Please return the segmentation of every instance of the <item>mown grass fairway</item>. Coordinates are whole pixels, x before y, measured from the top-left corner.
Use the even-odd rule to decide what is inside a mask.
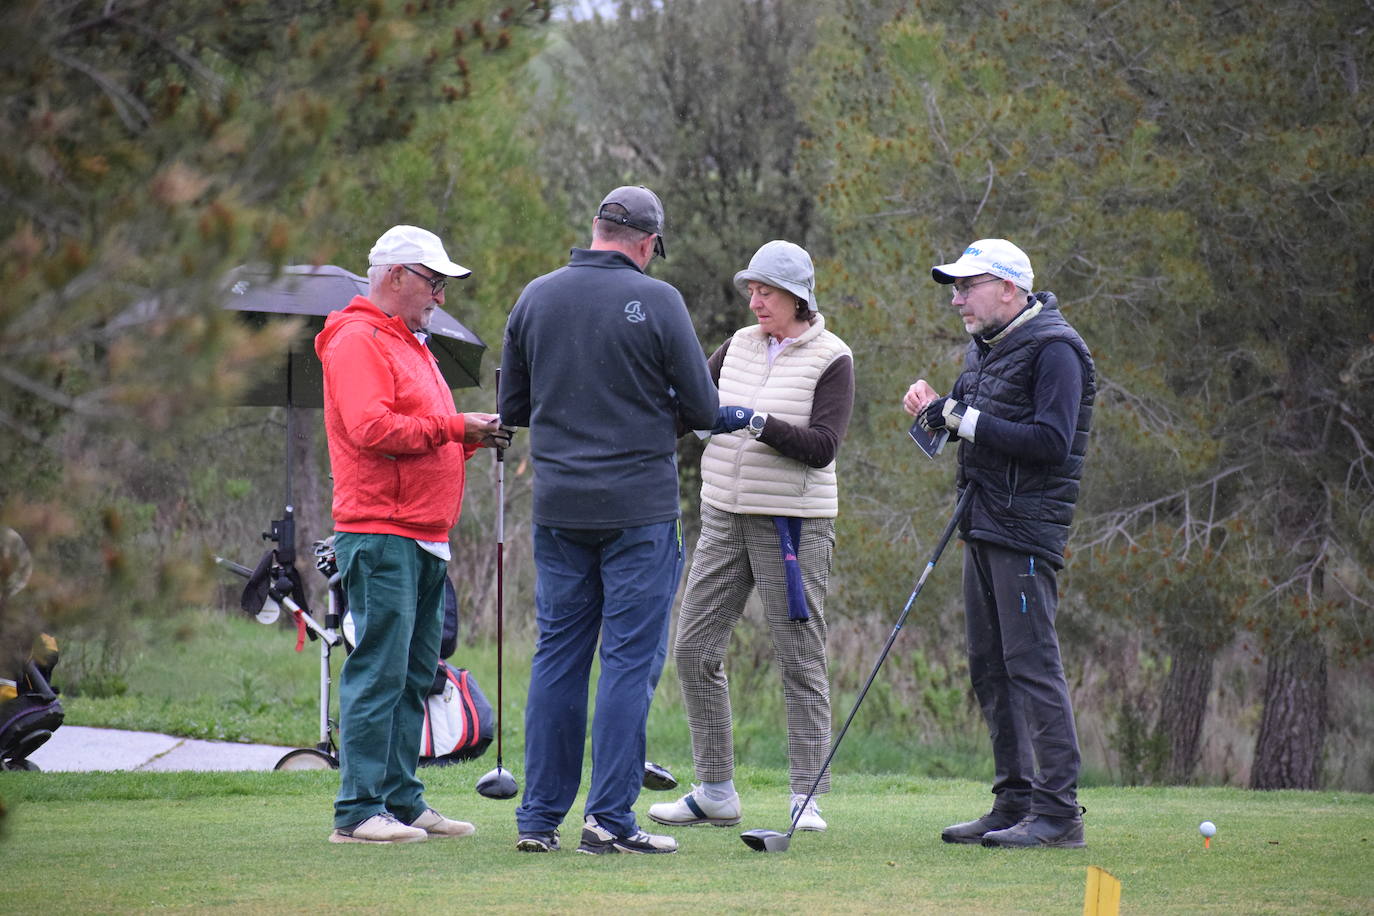
[[[771,677],[734,683],[744,822],[737,828],[678,828],[678,855],[593,857],[577,854],[581,799],[564,825],[564,851],[546,856],[515,852],[514,801],[494,801],[475,794],[474,785],[494,764],[494,750],[467,764],[423,771],[432,805],[478,825],[477,837],[394,847],[327,844],[337,773],[0,773],[0,798],[9,813],[0,823],[0,913],[121,913],[157,910],[260,912],[705,913],[1081,913],[1087,865],[1100,865],[1122,881],[1122,913],[1349,914],[1374,912],[1374,795],[1322,792],[1253,792],[1230,788],[1084,788],[1088,849],[1007,851],[943,844],[940,829],[986,811],[991,770],[982,735],[977,753],[933,747],[887,726],[881,694],[861,710],[834,763],[835,791],[820,800],[830,831],[795,835],[788,853],[753,853],[739,838],[740,830],[789,826],[782,714]],[[290,744],[314,743],[319,657],[294,653],[292,634],[236,617],[191,612],[174,620],[147,624],[121,697],[68,697],[68,724],[148,729],[195,736]],[[689,782],[690,752],[675,673],[669,665],[650,716],[649,755]],[[523,789],[523,702],[528,674],[528,647],[507,645],[505,762]],[[494,647],[465,646],[453,661],[471,667],[495,702]],[[648,806],[677,794],[644,792],[636,808],[646,828]],[[1219,828],[1207,851],[1196,826],[1206,819]],[[904,763],[905,773],[876,773],[892,758]],[[853,700],[836,698],[837,723]]]
[[[1345,793],[1259,793],[1230,789],[1095,789],[1086,792],[1088,849],[1007,851],[943,844],[937,832],[950,821],[981,813],[987,787],[970,781],[913,779],[895,775],[843,775],[822,807],[832,826],[826,834],[797,834],[786,854],[752,853],[737,837],[741,828],[786,829],[786,796],[781,772],[747,769],[740,778],[746,821],[738,828],[677,828],[682,852],[671,856],[587,856],[575,854],[577,814],[564,825],[564,851],[546,856],[514,851],[514,801],[483,800],[471,787],[491,763],[487,759],[428,773],[429,799],[442,810],[477,823],[477,837],[392,847],[332,845],[326,842],[334,773],[140,774],[0,773],[0,793],[9,809],[0,848],[0,913],[83,913],[164,910],[259,912],[419,912],[550,913],[588,912],[985,913],[1081,913],[1087,865],[1101,865],[1123,882],[1122,913],[1368,913],[1374,903],[1374,797]],[[1211,850],[1205,850],[1196,826],[1205,818],[1219,825]],[[645,792],[637,807],[643,821],[648,805],[665,795]]]

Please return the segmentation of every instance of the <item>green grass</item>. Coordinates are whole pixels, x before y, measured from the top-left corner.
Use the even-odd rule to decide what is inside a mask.
[[[1367,913],[1374,905],[1374,796],[1216,789],[1096,789],[1085,792],[1089,849],[1012,851],[942,844],[937,833],[947,822],[980,812],[987,786],[969,781],[916,779],[895,775],[845,775],[822,807],[832,826],[826,834],[798,834],[786,854],[759,854],[745,848],[736,829],[679,828],[680,854],[648,857],[520,854],[513,850],[515,802],[482,799],[471,788],[488,763],[478,761],[427,773],[430,800],[442,810],[477,823],[476,837],[396,847],[336,846],[325,842],[336,779],[332,773],[130,774],[0,773],[0,794],[10,807],[0,848],[0,913],[64,913],[231,909],[237,912],[417,911],[548,912],[769,912],[1080,913],[1087,865],[1100,865],[1122,880],[1122,913]],[[743,827],[786,828],[786,795],[780,771],[747,769],[739,775],[746,817]],[[1205,817],[1220,827],[1210,850],[1204,850],[1196,826]],[[642,813],[661,793],[645,793],[636,808]],[[565,826],[565,839],[576,837],[576,815]]]
[[[337,773],[0,773],[0,799],[9,811],[0,823],[0,915],[36,911],[62,913],[232,909],[236,912],[416,911],[567,912],[579,910],[653,912],[759,912],[1080,913],[1088,864],[1102,866],[1121,880],[1123,913],[1366,913],[1374,909],[1374,796],[1347,793],[1255,792],[1225,788],[1084,788],[1089,849],[1008,851],[942,844],[940,828],[986,811],[990,770],[985,751],[950,742],[928,744],[902,728],[881,691],[865,703],[835,762],[835,791],[821,800],[831,831],[797,836],[787,854],[754,854],[737,838],[740,829],[787,827],[782,712],[774,673],[760,668],[735,678],[740,788],[746,819],[738,829],[677,829],[682,853],[668,857],[588,857],[575,854],[580,798],[564,827],[568,848],[553,856],[514,852],[514,802],[482,799],[472,786],[494,763],[493,753],[464,765],[423,771],[431,804],[478,825],[477,837],[392,848],[327,844]],[[297,655],[292,633],[217,614],[189,614],[176,620],[141,624],[146,647],[132,654],[123,697],[67,696],[68,724],[137,728],[200,737],[308,746],[316,740],[318,644]],[[649,756],[690,778],[690,753],[675,674],[665,674],[649,725]],[[523,784],[522,712],[529,647],[506,646],[505,762]],[[495,701],[495,647],[461,647],[454,662],[470,667]],[[1196,825],[1207,818],[1220,828],[1210,850],[1204,850]],[[637,806],[642,823],[649,805],[674,793],[643,793]],[[853,700],[850,695],[835,697],[837,725]]]

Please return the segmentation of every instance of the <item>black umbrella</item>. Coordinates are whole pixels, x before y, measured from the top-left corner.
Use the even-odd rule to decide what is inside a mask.
[[[293,265],[274,272],[270,267],[250,266],[234,268],[225,276],[223,308],[240,312],[249,323],[262,324],[279,315],[306,317],[301,333],[292,342],[282,367],[266,376],[237,401],[242,406],[286,406],[287,442],[294,440],[295,407],[323,407],[322,367],[314,352],[313,341],[330,312],[346,307],[354,296],[368,293],[367,279],[337,266]],[[436,308],[430,320],[428,344],[447,383],[454,389],[480,385],[481,360],[487,344],[443,310]],[[283,518],[271,521],[271,531],[263,536],[279,545],[271,550],[269,576],[274,583],[295,571],[295,536],[290,449],[288,445],[284,466],[285,504]],[[159,311],[158,299],[141,302],[112,322],[111,329],[133,325],[155,318]]]
[[[367,279],[337,266],[287,266],[276,276],[269,268],[250,266],[236,268],[227,275],[224,307],[244,313],[246,320],[256,324],[271,320],[274,315],[306,316],[305,328],[288,350],[284,371],[275,372],[243,395],[240,404],[253,406],[323,407],[322,368],[313,350],[313,340],[330,312],[345,307],[355,295],[367,295]],[[436,309],[431,317],[429,345],[450,388],[456,389],[479,385],[484,341],[442,309]]]
[[[283,367],[243,394],[238,403],[247,406],[287,406],[287,442],[294,438],[294,407],[323,407],[323,370],[312,344],[330,312],[346,307],[354,296],[368,293],[367,279],[334,265],[288,265],[275,274],[270,268],[250,265],[236,268],[226,276],[223,307],[241,312],[249,323],[262,324],[278,315],[307,317],[304,328],[289,347]],[[427,343],[451,389],[478,386],[485,342],[442,309],[436,308],[431,317]],[[274,520],[269,538],[280,545],[275,554],[285,567],[294,568],[294,532],[291,459],[289,445],[285,465],[286,507],[283,520]]]

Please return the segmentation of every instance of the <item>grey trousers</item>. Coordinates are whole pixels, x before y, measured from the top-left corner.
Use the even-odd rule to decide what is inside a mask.
[[[1062,663],[1055,625],[1057,602],[1057,575],[1050,564],[1031,555],[984,542],[966,542],[963,579],[970,673],[974,690],[989,729],[996,771],[994,781],[995,809],[1018,810],[1053,816],[1071,816],[1079,813],[1076,792],[1080,757],[1073,712]]]
[[[701,781],[718,782],[732,779],[734,764],[731,705],[725,666],[726,649],[751,592],[757,587],[770,631],[774,659],[782,679],[788,731],[789,783],[794,794],[809,791],[829,751],[831,718],[823,609],[834,546],[834,519],[803,519],[797,553],[810,617],[806,620],[789,620],[784,572],[777,532],[770,516],[728,513],[703,504],[701,533],[695,552],[680,613],[674,651],[692,738],[695,773]],[[830,790],[828,770],[817,789],[818,794]]]

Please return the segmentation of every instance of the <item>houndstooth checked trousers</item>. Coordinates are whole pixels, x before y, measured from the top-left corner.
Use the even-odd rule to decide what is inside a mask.
[[[778,534],[770,516],[729,513],[703,503],[700,510],[702,525],[680,613],[674,650],[692,738],[695,772],[699,781],[718,782],[732,779],[734,762],[731,707],[724,661],[731,634],[742,617],[750,592],[758,588],[770,632],[774,659],[782,678],[788,730],[789,782],[793,793],[805,794],[811,787],[829,751],[831,719],[826,651],[826,626],[823,609],[835,540],[832,518],[803,518],[797,555],[810,616],[806,621],[788,618],[786,588]],[[828,792],[831,778],[827,771],[816,792]]]

